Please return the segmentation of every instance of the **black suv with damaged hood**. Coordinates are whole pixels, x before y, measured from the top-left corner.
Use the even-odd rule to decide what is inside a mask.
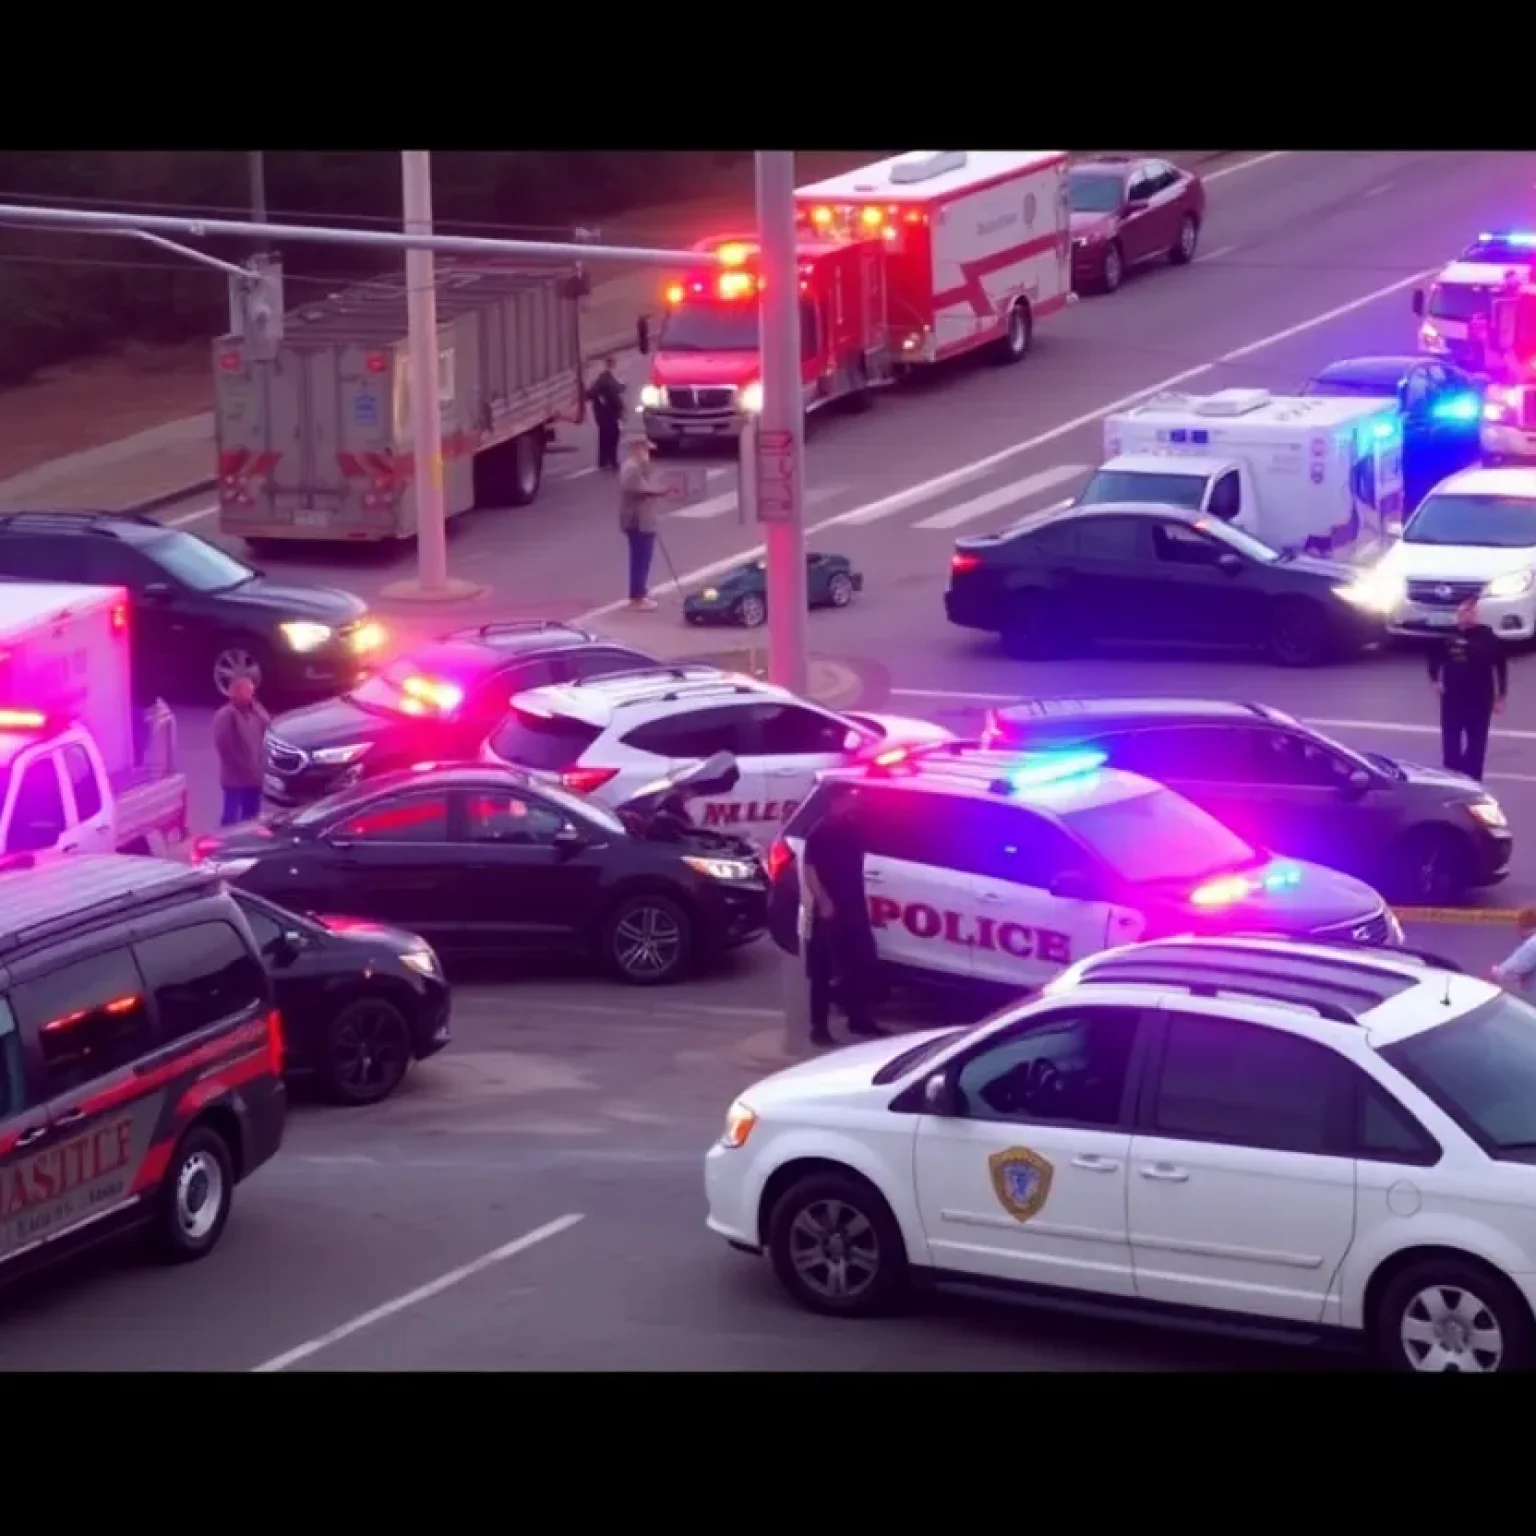
[[[198,844],[204,862],[225,870],[233,883],[290,909],[340,911],[419,934],[445,958],[520,960],[552,956],[593,957],[618,979],[638,986],[670,982],[765,932],[767,881],[757,850],[747,840],[694,826],[687,808],[692,797],[727,794],[740,776],[734,758],[723,754],[673,770],[614,811],[508,768],[472,763],[427,765],[370,779],[272,819],[227,829]]]

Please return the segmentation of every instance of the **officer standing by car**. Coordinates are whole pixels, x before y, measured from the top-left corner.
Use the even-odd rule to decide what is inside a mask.
[[[856,813],[856,791],[846,791],[807,835],[804,850],[804,888],[808,909],[805,939],[806,971],[809,984],[810,1040],[819,1047],[833,1044],[828,1024],[834,991],[847,1019],[850,1036],[875,1039],[888,1033],[874,1022],[872,1009],[878,950],[869,916],[864,880],[865,842]]]
[[[1503,644],[1489,627],[1479,621],[1477,599],[1471,598],[1456,608],[1455,629],[1441,638],[1428,657],[1429,678],[1440,695],[1440,717],[1443,767],[1481,781],[1493,716],[1504,711],[1508,688],[1508,666]]]

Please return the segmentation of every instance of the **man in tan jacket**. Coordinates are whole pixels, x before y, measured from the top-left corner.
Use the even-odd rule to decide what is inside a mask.
[[[650,470],[651,443],[642,433],[629,438],[624,462],[619,475],[619,524],[628,544],[629,607],[639,611],[652,611],[658,606],[648,595],[650,569],[657,535],[657,519],[664,497]]]

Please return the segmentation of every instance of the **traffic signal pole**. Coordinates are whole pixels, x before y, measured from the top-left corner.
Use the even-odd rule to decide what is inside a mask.
[[[794,152],[758,151],[756,155],[757,207],[763,281],[760,299],[760,351],[762,370],[762,412],[755,436],[755,503],[765,547],[770,680],[797,694],[805,694],[808,682],[806,565],[804,541],[804,422],[800,361],[799,280],[794,197]]]

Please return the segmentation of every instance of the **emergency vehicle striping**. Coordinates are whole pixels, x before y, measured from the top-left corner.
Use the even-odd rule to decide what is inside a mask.
[[[1415,907],[1396,906],[1392,910],[1400,922],[1453,925],[1512,925],[1518,917],[1520,909]]]
[[[204,1067],[219,1063],[245,1050],[265,1053],[268,1042],[268,1022],[263,1016],[227,1034],[223,1034],[190,1052],[179,1051],[162,1063],[144,1070],[131,1069],[79,1103],[78,1109],[85,1115],[109,1113],[122,1104],[143,1096]],[[265,1055],[255,1057],[263,1071],[270,1070]]]
[[[997,311],[982,280],[1037,255],[1042,255],[1060,246],[1062,238],[1057,231],[1051,232],[973,260],[958,263],[963,280],[960,285],[934,294],[932,302],[934,311],[967,302],[976,316],[985,319],[997,319]],[[1038,315],[1048,312],[1046,304],[1035,307]]]
[[[705,803],[703,822],[705,827],[761,822],[777,823],[788,820],[796,811],[800,802],[790,800],[765,802],[713,801]]]
[[[885,896],[871,896],[868,900],[871,924],[878,931],[898,923],[916,939],[937,941],[962,948],[1004,953],[1019,960],[1035,959],[1062,966],[1072,963],[1070,935],[1011,921],[1000,922],[988,917],[978,917],[920,902],[902,903]]]

